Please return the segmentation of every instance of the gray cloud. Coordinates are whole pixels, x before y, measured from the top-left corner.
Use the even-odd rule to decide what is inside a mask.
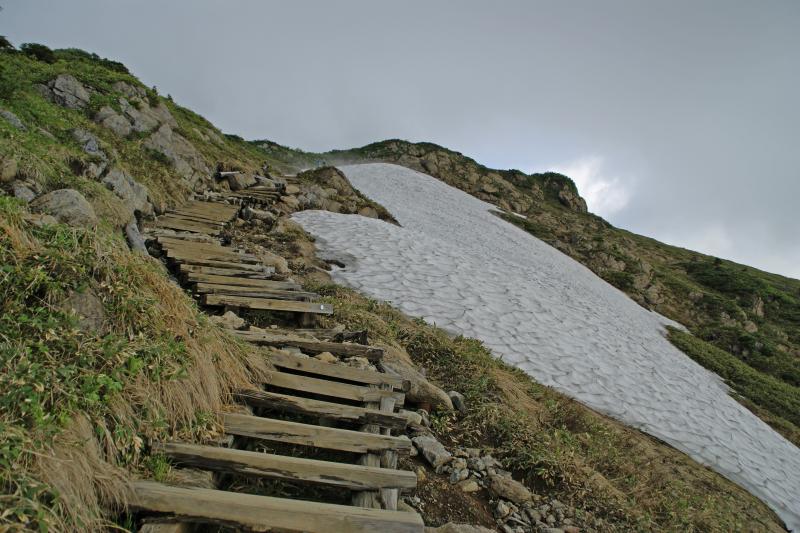
[[[595,204],[611,222],[636,232],[800,278],[800,233],[796,215],[800,192],[800,106],[796,97],[800,80],[800,4],[794,1],[550,2],[269,2],[245,1],[139,2],[11,0],[0,15],[0,31],[15,42],[38,41],[55,47],[76,46],[123,61],[140,77],[230,132],[313,150],[355,146],[390,137],[432,141],[459,150],[490,166],[542,170],[548,168],[580,168],[581,162],[594,161],[583,188],[595,190]],[[608,193],[628,200],[609,208]]]

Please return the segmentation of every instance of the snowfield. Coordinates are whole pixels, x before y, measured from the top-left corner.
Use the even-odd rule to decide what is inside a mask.
[[[393,164],[369,164],[340,167],[356,188],[388,209],[403,227],[360,216],[308,210],[293,217],[316,238],[321,257],[341,260],[347,267],[333,272],[334,279],[450,331],[482,340],[499,358],[520,368],[537,380],[594,408],[665,441],[737,483],[770,505],[791,529],[800,529],[800,450],[728,396],[719,378],[692,361],[664,338],[664,326],[673,322],[641,307],[573,259],[490,213],[495,207],[423,174]]]

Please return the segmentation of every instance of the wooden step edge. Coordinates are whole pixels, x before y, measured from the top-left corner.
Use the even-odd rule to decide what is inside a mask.
[[[390,397],[394,399],[396,405],[401,407],[404,403],[404,394],[390,390],[383,390],[366,386],[356,385],[312,377],[282,372],[275,372],[269,371],[267,375],[268,381],[264,385],[274,387],[346,400],[365,402],[378,402],[385,397]]]
[[[417,481],[415,473],[410,471],[357,465],[226,448],[174,442],[153,444],[153,450],[168,457],[179,464],[209,470],[255,477],[287,480],[342,488],[358,491],[386,488],[411,489],[416,487]]]
[[[327,352],[338,355],[365,357],[372,362],[376,362],[381,360],[385,352],[383,348],[352,343],[339,343],[328,341],[318,341],[288,336],[275,335],[268,333],[242,331],[236,334],[256,344],[262,344],[275,346],[286,345],[293,346],[312,354]]]
[[[366,434],[362,432],[257,416],[235,413],[219,413],[224,425],[224,431],[228,434],[257,439],[347,452],[360,453],[380,452],[386,450],[392,450],[401,455],[410,455],[412,444],[406,435],[396,436]]]
[[[411,512],[378,510],[323,503],[235,493],[209,489],[175,487],[151,481],[137,481],[132,483],[132,496],[128,504],[132,508],[151,512],[170,513],[194,521],[222,525],[238,525],[259,531],[280,531],[294,533],[375,533],[424,533],[424,523],[419,515]]]
[[[331,304],[315,302],[301,302],[285,300],[278,300],[267,298],[262,298],[242,297],[213,294],[205,294],[202,301],[207,305],[212,306],[227,306],[237,308],[272,311],[279,311],[329,315],[333,313],[333,309]]]

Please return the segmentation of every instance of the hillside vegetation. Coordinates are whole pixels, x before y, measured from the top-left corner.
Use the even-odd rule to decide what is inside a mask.
[[[554,173],[526,174],[520,171],[490,169],[461,154],[433,144],[389,140],[354,149],[306,156],[309,160],[323,160],[330,163],[372,161],[392,162],[426,173],[499,207],[505,219],[569,255],[624,292],[641,305],[682,323],[697,337],[690,345],[685,342],[677,345],[699,363],[722,375],[750,408],[795,444],[800,444],[800,412],[796,407],[800,398],[800,281],[666,244],[614,227],[602,218],[589,213],[573,182],[568,177]],[[720,350],[738,371],[720,369],[731,365],[711,362],[708,352],[718,354],[714,361],[721,361]]]
[[[199,191],[227,187],[213,178],[214,168],[257,170],[266,165],[278,172],[292,172],[337,158],[384,158],[424,170],[511,210],[528,214],[530,220],[552,218],[552,232],[578,222],[601,225],[611,242],[619,233],[588,213],[572,183],[564,176],[492,172],[460,156],[429,144],[418,151],[434,150],[442,160],[434,170],[422,166],[417,155],[391,156],[413,146],[397,141],[350,153],[311,155],[264,141],[250,142],[224,134],[200,116],[140,83],[122,64],[81,51],[25,47],[21,52],[6,47],[0,54],[0,252],[2,256],[0,340],[0,530],[85,531],[134,527],[122,511],[131,477],[169,479],[170,469],[163,457],[150,454],[150,442],[172,438],[203,441],[219,433],[215,414],[230,401],[230,390],[265,380],[265,353],[238,342],[210,321],[171,279],[163,264],[128,248],[124,230]],[[780,521],[762,502],[669,446],[589,410],[494,359],[479,342],[464,338],[452,339],[429,325],[314,276],[313,245],[304,234],[278,225],[266,234],[258,233],[259,242],[290,260],[291,268],[307,273],[308,288],[320,291],[337,309],[332,320],[354,329],[368,328],[371,336],[388,345],[404,348],[441,388],[462,390],[470,406],[465,414],[437,413],[431,422],[445,442],[492,447],[536,491],[580,505],[610,531],[780,531]],[[337,193],[327,205],[330,209],[384,211],[339,183],[335,169],[297,176],[308,190],[337,181]],[[40,199],[59,189],[75,189],[88,201],[77,220],[57,220],[38,210]],[[763,316],[755,321],[764,336],[775,303],[765,294]],[[710,351],[701,343],[698,356],[723,364],[729,352]],[[790,408],[782,396],[762,401],[770,412]],[[750,371],[765,374],[751,366],[725,377],[751,383]],[[471,173],[463,178],[452,169],[464,163]],[[81,306],[85,319],[70,310]]]

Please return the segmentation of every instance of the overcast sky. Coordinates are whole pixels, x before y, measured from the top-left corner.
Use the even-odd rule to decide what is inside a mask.
[[[242,1],[0,0],[0,31],[16,44],[33,40],[54,47],[79,47],[123,62],[146,83],[200,113],[227,132],[313,150],[352,147],[387,138],[430,141],[458,150],[489,166],[534,171],[556,169],[574,178],[592,210],[619,226],[675,244],[800,278],[800,1],[598,1],[508,2]]]

